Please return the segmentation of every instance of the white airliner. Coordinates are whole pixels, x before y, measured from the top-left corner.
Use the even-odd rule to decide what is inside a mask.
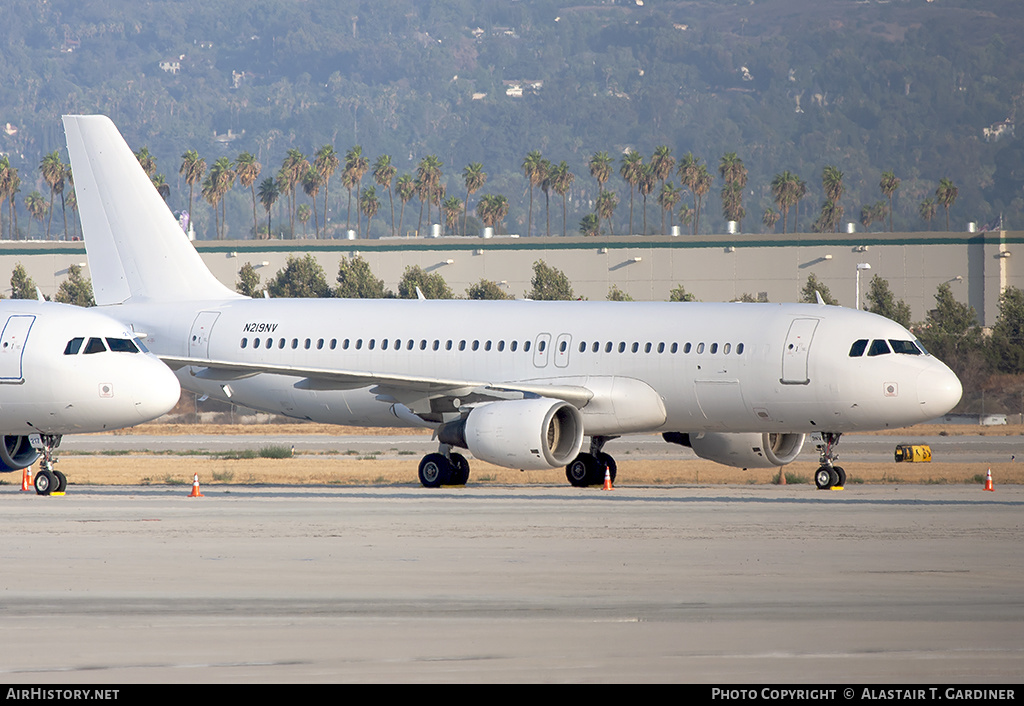
[[[108,313],[146,335],[145,343],[174,368],[185,389],[292,417],[346,425],[391,426],[400,423],[434,427],[440,450],[423,458],[418,473],[424,486],[466,483],[469,463],[451,447],[467,448],[476,458],[509,468],[545,469],[563,466],[572,485],[599,484],[616,463],[603,449],[605,442],[625,434],[662,432],[666,440],[690,446],[698,456],[736,467],[771,467],[793,462],[810,432],[822,433],[821,465],[815,480],[822,489],[843,484],[845,473],[834,463],[834,445],[842,432],[905,426],[939,417],[958,403],[962,388],[956,376],[896,323],[868,313],[825,305],[788,304],[248,299],[218,282],[201,260],[111,121],[103,116],[65,116],[64,122],[96,299]]]
[[[28,300],[0,300],[0,414],[0,472],[23,470],[42,456],[41,470],[34,476],[37,493],[63,492],[67,481],[63,473],[53,469],[53,452],[64,434],[98,432],[140,424],[168,412],[178,401],[181,388],[173,374],[122,324],[99,312],[62,304]]]

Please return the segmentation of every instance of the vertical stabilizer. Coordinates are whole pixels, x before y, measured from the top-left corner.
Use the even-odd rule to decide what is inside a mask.
[[[219,282],[205,265],[111,120],[105,116],[63,116],[68,147],[96,302],[101,305],[140,301],[216,300],[241,296]]]

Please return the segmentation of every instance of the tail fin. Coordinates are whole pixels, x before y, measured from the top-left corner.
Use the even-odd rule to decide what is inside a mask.
[[[63,116],[68,147],[96,302],[101,305],[141,301],[219,300],[241,296],[219,282],[206,267],[115,126],[107,116]]]

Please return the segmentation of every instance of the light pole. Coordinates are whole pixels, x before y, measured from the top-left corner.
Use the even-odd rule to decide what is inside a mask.
[[[860,299],[859,301],[860,293],[860,275],[862,270],[870,270],[872,266],[868,263],[858,263],[856,267],[856,292],[855,309],[859,310]]]

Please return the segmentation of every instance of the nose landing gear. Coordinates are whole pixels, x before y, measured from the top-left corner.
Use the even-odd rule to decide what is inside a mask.
[[[842,467],[836,466],[832,463],[839,458],[834,452],[834,447],[838,444],[841,433],[822,432],[822,444],[818,445],[821,465],[814,475],[816,487],[821,490],[841,489],[846,485],[846,472]]]
[[[37,494],[42,495],[63,495],[66,489],[67,483],[66,476],[61,472],[54,469],[53,467],[57,460],[54,456],[53,452],[59,445],[62,439],[61,435],[53,435],[47,434],[38,436],[38,441],[34,434],[30,438],[32,445],[41,452],[40,469],[35,475],[34,484]]]

